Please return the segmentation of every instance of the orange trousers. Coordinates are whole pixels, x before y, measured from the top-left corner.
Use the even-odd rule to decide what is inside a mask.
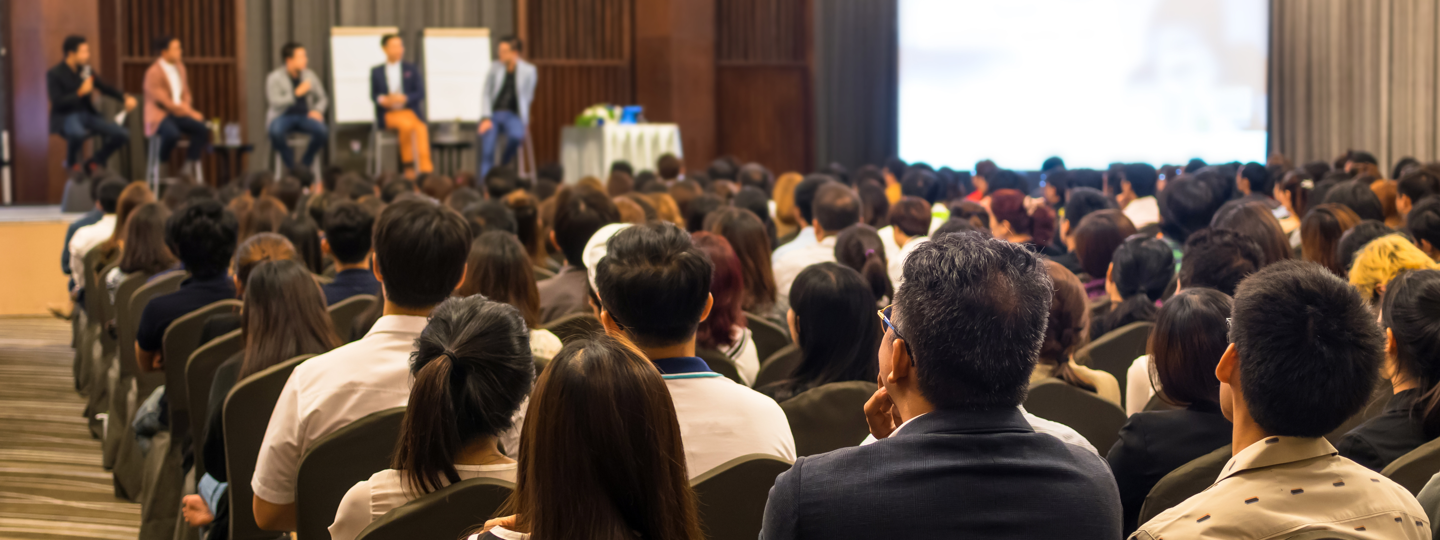
[[[431,173],[433,169],[427,123],[423,122],[410,108],[386,112],[385,121],[387,128],[397,131],[402,163],[413,165],[419,173]]]

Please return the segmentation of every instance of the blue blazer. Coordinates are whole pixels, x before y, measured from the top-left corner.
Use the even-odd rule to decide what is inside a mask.
[[[403,85],[401,92],[407,96],[407,102],[405,108],[413,110],[421,120],[425,120],[423,105],[425,94],[424,80],[416,66],[412,63],[402,61],[401,66]],[[385,109],[380,106],[376,100],[381,96],[391,94],[385,72],[385,65],[381,64],[372,69],[371,84],[371,99],[375,106],[377,124],[381,129],[385,129]]]
[[[1090,451],[1034,431],[1017,407],[987,411],[935,411],[916,418],[891,437],[866,446],[845,448],[823,454],[798,458],[792,468],[778,477],[766,504],[761,540],[903,538],[908,540],[969,538],[1020,539],[1116,540],[1121,538],[1121,507],[1116,485],[1105,461]]]

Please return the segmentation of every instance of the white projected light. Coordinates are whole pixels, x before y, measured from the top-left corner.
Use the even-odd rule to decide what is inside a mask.
[[[1194,156],[1210,162],[1265,161],[1267,117],[1268,0],[899,0],[899,154],[905,160],[969,171],[978,160],[993,159],[1000,167],[1033,171],[1049,156],[1061,156],[1069,167],[1103,168],[1114,161],[1182,165]]]

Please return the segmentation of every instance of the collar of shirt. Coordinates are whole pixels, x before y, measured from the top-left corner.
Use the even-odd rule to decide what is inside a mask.
[[[1218,482],[1245,471],[1259,469],[1321,457],[1337,455],[1338,451],[1324,438],[1304,438],[1281,436],[1270,436],[1252,444],[1231,458],[1216,481]]]
[[[368,282],[366,276],[372,275],[371,270],[360,268],[352,268],[337,272],[332,282]]]
[[[905,421],[898,426],[891,432],[891,436],[897,435],[902,430],[908,425],[915,420],[924,416],[929,413],[923,413],[913,417]]]
[[[720,374],[711,371],[707,363],[699,357],[674,357],[651,360],[665,379],[669,380],[674,379],[707,378],[719,377]]]
[[[205,288],[228,289],[233,293],[233,279],[231,275],[227,273],[223,273],[218,275],[207,278],[201,279],[193,277],[188,277],[181,283],[180,288],[188,289],[195,288]]]
[[[428,321],[427,317],[407,315],[384,315],[378,319],[367,334],[365,338],[382,333],[403,333],[417,336],[425,327]]]

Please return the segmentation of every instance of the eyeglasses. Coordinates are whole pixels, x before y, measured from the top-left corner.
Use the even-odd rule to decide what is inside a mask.
[[[909,341],[901,335],[891,320],[891,315],[894,305],[892,304],[881,309],[877,312],[885,327],[895,334],[897,338],[906,341],[905,346],[909,352]]]

